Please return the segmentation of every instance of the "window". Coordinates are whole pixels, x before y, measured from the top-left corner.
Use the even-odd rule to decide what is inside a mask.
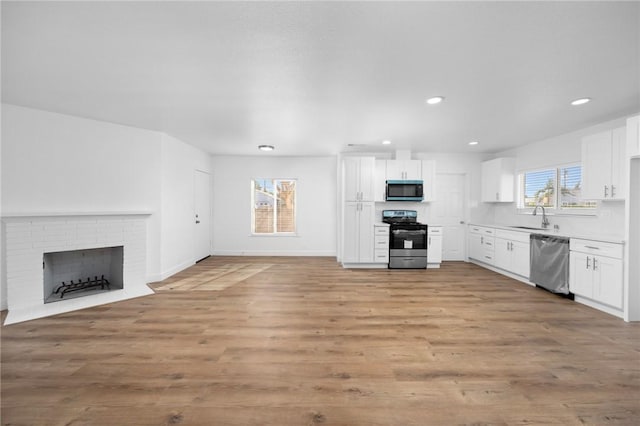
[[[593,209],[597,207],[596,201],[582,199],[581,192],[582,178],[581,165],[572,165],[570,166],[526,172],[519,174],[520,192],[518,208],[522,209],[533,208],[539,204],[546,208],[567,212],[574,212],[586,209]]]
[[[251,183],[252,193],[252,233],[259,235],[291,234],[296,232],[295,202],[296,188],[296,180],[290,179],[262,179],[253,179]]]

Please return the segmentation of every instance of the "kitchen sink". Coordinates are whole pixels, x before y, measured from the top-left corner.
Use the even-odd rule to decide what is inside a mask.
[[[508,227],[514,228],[530,230],[546,230],[548,229],[535,227],[521,226],[510,226]]]

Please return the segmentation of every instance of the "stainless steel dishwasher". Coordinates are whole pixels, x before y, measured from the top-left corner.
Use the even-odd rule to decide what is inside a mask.
[[[569,238],[560,236],[541,234],[530,234],[530,276],[529,280],[536,285],[554,293],[569,295]]]

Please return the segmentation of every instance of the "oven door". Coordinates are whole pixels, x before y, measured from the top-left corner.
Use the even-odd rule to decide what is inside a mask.
[[[390,230],[390,256],[402,257],[417,256],[427,256],[427,225],[411,225],[401,224],[397,225],[393,224]]]

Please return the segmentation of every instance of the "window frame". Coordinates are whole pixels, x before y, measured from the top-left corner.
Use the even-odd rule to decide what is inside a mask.
[[[295,178],[260,178],[252,177],[250,180],[250,189],[251,193],[250,198],[251,207],[250,222],[250,236],[261,237],[294,237],[298,236],[297,211],[299,181]],[[255,232],[256,209],[255,206],[255,181],[271,181],[274,187],[274,202],[273,227],[274,231],[269,233],[263,232],[259,233]],[[278,183],[282,181],[290,181],[294,182],[295,190],[293,204],[293,222],[295,231],[277,231],[277,191]]]
[[[596,203],[595,207],[562,207],[561,202],[561,175],[560,171],[563,169],[580,166],[582,174],[583,168],[582,162],[574,162],[569,163],[530,169],[519,170],[516,175],[517,183],[517,194],[516,209],[518,214],[525,214],[530,215],[536,207],[524,207],[524,175],[527,173],[549,170],[555,170],[554,207],[552,208],[545,207],[545,211],[547,215],[564,216],[597,216],[601,205],[600,200],[588,200]],[[581,176],[581,183],[584,181]]]

